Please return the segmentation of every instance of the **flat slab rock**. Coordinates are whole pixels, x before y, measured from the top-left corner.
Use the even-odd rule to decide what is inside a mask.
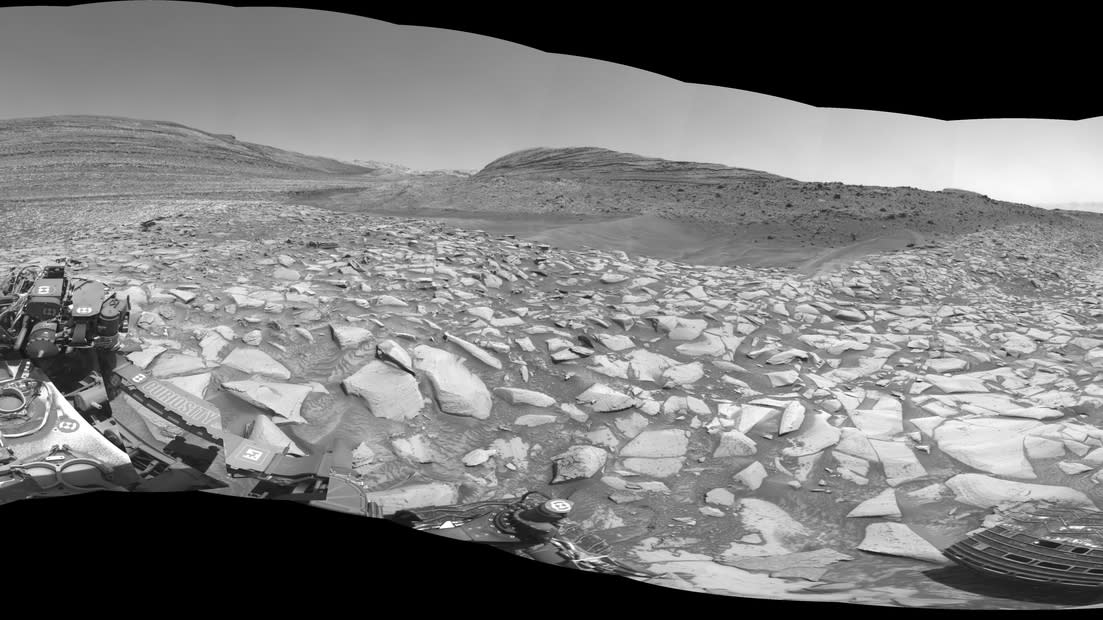
[[[313,390],[311,386],[284,383],[266,382],[251,380],[224,382],[221,387],[234,396],[257,407],[273,413],[283,419],[279,422],[303,423],[307,421],[301,416],[301,407],[306,398]]]
[[[243,348],[236,348],[223,360],[222,365],[245,373],[259,375],[273,379],[285,381],[291,378],[290,370],[266,353],[257,349]]]
[[[499,387],[494,389],[493,394],[511,405],[525,405],[542,408],[552,407],[556,405],[556,400],[552,397],[536,391],[519,388]]]
[[[346,379],[342,383],[347,393],[363,398],[374,416],[403,422],[420,414],[424,407],[424,400],[419,390],[417,380],[409,374],[385,362],[374,360]]]
[[[681,429],[663,429],[642,432],[620,450],[620,457],[664,458],[683,457],[688,449],[689,440],[688,433]]]
[[[592,386],[576,397],[576,403],[589,405],[596,413],[608,413],[622,411],[637,406],[638,402],[636,398],[620,392],[603,384],[598,383]]]
[[[864,501],[849,512],[846,516],[851,518],[864,517],[901,517],[901,512],[896,497],[896,491],[892,488],[888,488],[877,495]]]
[[[939,550],[905,524],[884,522],[871,524],[867,526],[864,539],[858,546],[859,550],[875,553],[911,558],[938,564],[945,564],[951,562]]]
[[[280,449],[286,449],[288,454],[294,456],[305,456],[305,452],[300,449],[290,437],[286,435],[283,431],[269,416],[263,414],[256,416],[252,424],[248,438],[254,441],[265,443]]]
[[[428,378],[433,391],[433,395],[441,411],[453,415],[469,417],[482,420],[490,417],[492,406],[491,394],[482,379],[463,364],[463,360],[450,352],[425,345],[420,345],[414,349],[413,363],[416,370],[425,374]]]
[[[415,484],[391,490],[365,493],[365,500],[379,504],[385,514],[390,514],[402,510],[433,506],[451,505],[458,501],[458,490],[454,485],[438,482],[423,484]]]
[[[1003,418],[982,418],[952,419],[939,425],[934,431],[934,438],[940,450],[962,463],[991,474],[1029,480],[1036,479],[1037,475],[1025,452],[1024,441],[1028,433],[1042,426],[1040,422],[1027,419]]]
[[[981,508],[991,508],[1004,503],[1039,500],[1052,502],[1058,505],[1074,508],[1097,508],[1092,499],[1082,492],[1068,487],[1025,483],[1005,480],[980,474],[959,474],[946,481],[946,486],[952,490],[956,497],[957,501]]]

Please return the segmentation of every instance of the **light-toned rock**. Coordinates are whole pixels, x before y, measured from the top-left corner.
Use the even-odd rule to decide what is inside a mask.
[[[299,272],[285,267],[281,267],[273,270],[273,278],[286,281],[298,281],[301,277]]]
[[[976,392],[989,392],[983,381],[970,377],[947,377],[931,374],[923,375],[923,380],[933,385],[938,389],[948,394]]]
[[[702,334],[701,338],[695,341],[678,345],[675,349],[678,353],[690,357],[710,356],[715,357],[723,355],[726,350],[724,340],[720,337],[706,332]]]
[[[166,379],[166,381],[201,399],[205,398],[206,392],[212,380],[212,373],[207,373],[176,377]]]
[[[625,394],[600,383],[596,383],[575,398],[577,403],[589,405],[596,413],[607,413],[621,411],[637,406],[638,402],[636,398]]]
[[[408,307],[409,304],[391,295],[381,295],[376,300],[376,305],[387,307]]]
[[[518,388],[499,387],[494,389],[493,394],[508,403],[515,406],[522,405],[544,408],[552,407],[556,405],[556,400],[552,397],[542,393],[530,390]]]
[[[480,347],[453,335],[445,333],[446,340],[453,343],[470,355],[480,361],[498,370],[502,369],[502,364],[499,359]]]
[[[1027,418],[1038,420],[1054,419],[1063,417],[1065,415],[1060,411],[1055,409],[1043,407],[1028,407],[1024,408],[1019,408],[1003,410],[998,412],[1001,416],[1012,417]]]
[[[967,465],[988,473],[1020,479],[1036,479],[1036,474],[1025,454],[1024,439],[1028,432],[1042,424],[1038,421],[1007,418],[970,418],[966,419],[951,419],[938,426],[934,433],[934,438],[940,450]]]
[[[359,326],[330,324],[330,328],[334,339],[342,349],[353,349],[368,341],[372,340],[373,336],[371,330]]]
[[[427,376],[431,385],[436,402],[442,411],[449,414],[487,420],[490,416],[492,405],[491,394],[481,379],[467,368],[459,357],[449,352],[424,345],[420,345],[414,348],[413,362],[415,369]]]
[[[873,409],[859,409],[852,411],[848,414],[854,425],[865,433],[869,437],[890,438],[903,433],[903,415],[901,403],[893,398],[883,398],[878,401]]]
[[[806,409],[800,402],[794,401],[787,405],[781,416],[778,433],[782,435],[799,430],[803,424],[805,417]]]
[[[1095,509],[1095,505],[1089,497],[1082,492],[1068,487],[1034,484],[1010,481],[980,474],[959,474],[947,480],[946,484],[955,494],[957,501],[981,508],[990,508],[1004,503],[1035,500],[1052,502],[1060,506]]]
[[[300,449],[290,437],[285,434],[273,420],[266,415],[260,414],[255,417],[248,435],[248,439],[270,445],[280,449],[286,449],[286,453],[293,456],[305,456],[305,452]]]
[[[926,476],[927,472],[910,447],[903,442],[870,439],[870,443],[876,452],[882,465],[889,486],[896,486],[905,482]]]
[[[145,369],[160,355],[169,349],[167,347],[159,345],[155,345],[144,349],[126,354],[127,360],[140,368]]]
[[[596,334],[595,338],[601,344],[612,351],[617,352],[633,348],[636,346],[631,337],[624,335]]]
[[[644,458],[636,457],[625,458],[623,462],[625,468],[636,473],[657,478],[665,478],[673,476],[679,473],[684,464],[684,459],[679,457]]]
[[[170,377],[193,373],[209,368],[207,363],[203,359],[190,354],[169,352],[160,355],[152,365],[151,371],[154,377],[161,378]]]
[[[378,504],[385,514],[392,514],[399,511],[432,506],[441,506],[455,504],[458,500],[458,489],[454,485],[438,482],[423,484],[414,484],[391,490],[369,492],[365,494],[365,500]]]
[[[396,455],[419,464],[438,463],[444,460],[444,457],[430,439],[423,434],[417,434],[409,437],[396,437],[391,440],[391,444]]]
[[[896,497],[896,491],[892,488],[887,488],[877,495],[862,502],[849,512],[846,516],[851,518],[866,517],[898,517],[902,516]]]
[[[284,383],[266,382],[251,380],[224,382],[221,387],[234,396],[252,405],[270,412],[282,418],[279,422],[304,423],[305,419],[301,415],[301,408],[303,403],[312,390],[311,386]]]
[[[808,529],[794,519],[780,507],[766,500],[748,497],[739,499],[734,509],[744,529],[758,534],[759,543],[734,542],[721,554],[728,560],[744,557],[755,557],[774,556],[791,552],[807,543],[810,533]]]
[[[555,473],[552,484],[581,479],[588,479],[600,473],[603,469],[607,461],[608,453],[600,447],[588,445],[576,445],[570,447],[564,452],[551,458],[554,464]]]
[[[463,456],[462,461],[467,467],[476,467],[484,464],[497,455],[497,451],[486,449],[474,449]]]
[[[799,375],[796,371],[790,370],[789,371],[785,371],[770,373],[766,375],[769,380],[772,387],[783,387],[794,384],[799,378]]]
[[[343,381],[342,385],[347,393],[361,397],[366,401],[373,415],[391,420],[402,421],[415,417],[423,411],[424,403],[415,378],[391,365],[378,360],[374,360]]]
[[[867,525],[864,539],[858,546],[859,550],[875,553],[910,558],[938,564],[945,564],[950,562],[940,551],[906,525],[901,523],[892,523],[886,522]]]
[[[1064,457],[1066,450],[1064,443],[1059,440],[1044,437],[1034,436],[1026,436],[1023,441],[1023,446],[1028,458],[1040,460],[1045,459],[1051,459]]]
[[[643,432],[623,447],[620,453],[621,457],[662,458],[681,457],[685,455],[689,441],[687,432],[680,429],[664,429]]]
[[[699,362],[693,362],[693,363],[674,366],[666,369],[663,373],[662,377],[667,381],[676,385],[689,385],[698,381],[703,378],[705,374],[703,365]]]
[[[757,451],[757,445],[755,441],[737,430],[733,429],[721,433],[719,443],[713,454],[713,458],[743,457],[756,455]]]
[[[288,369],[266,353],[257,349],[240,347],[235,349],[223,360],[222,365],[245,373],[259,375],[269,378],[284,381],[291,379],[291,373]]]
[[[841,438],[841,430],[829,423],[827,414],[820,413],[813,416],[811,422],[806,429],[797,435],[790,435],[789,440],[789,445],[780,452],[785,456],[798,457],[810,455],[820,452],[837,444]]]
[[[735,495],[729,490],[722,488],[715,488],[706,493],[705,499],[706,503],[719,506],[730,507],[734,505],[735,501]]]
[[[835,454],[840,452],[869,461],[878,462],[879,458],[876,452],[870,442],[868,437],[858,429],[849,427],[844,427],[839,429],[840,435],[840,439],[834,449]]]
[[[755,462],[741,470],[733,477],[736,484],[749,490],[754,491],[761,487],[761,486],[768,476],[768,473],[760,461]]]
[[[753,405],[745,405],[739,408],[739,414],[736,429],[742,433],[750,432],[754,427],[768,418],[776,416],[778,412],[775,409]]]

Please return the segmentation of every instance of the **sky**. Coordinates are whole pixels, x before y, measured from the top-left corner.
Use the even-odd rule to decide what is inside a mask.
[[[185,2],[115,2],[67,7],[0,7],[0,119],[69,114],[94,114],[175,122],[213,133],[229,133],[242,140],[335,159],[387,161],[419,169],[476,169],[512,151],[534,147],[594,146],[667,159],[707,162],[766,171],[800,180],[939,189],[953,186],[1028,205],[1103,201],[1103,117],[1081,121],[994,119],[951,122],[882,112],[820,108],[748,91],[685,83],[653,73],[600,60],[544,53],[518,44],[457,31],[397,25],[348,14],[290,8],[233,7]]]

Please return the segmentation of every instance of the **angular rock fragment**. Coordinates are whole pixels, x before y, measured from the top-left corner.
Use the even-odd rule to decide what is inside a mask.
[[[639,400],[599,383],[592,386],[576,397],[576,402],[589,405],[596,413],[607,413],[622,411],[637,406]]]
[[[362,343],[370,341],[373,337],[371,330],[364,328],[355,326],[330,324],[330,328],[334,338],[342,349],[358,348]]]
[[[445,333],[444,335],[446,340],[455,344],[476,359],[498,370],[502,369],[502,364],[500,360],[485,350],[465,340],[458,338],[451,334]]]
[[[957,501],[981,508],[990,508],[1005,503],[1025,501],[1043,501],[1066,507],[1096,509],[1095,505],[1087,495],[1080,491],[1068,487],[1025,483],[1003,480],[990,476],[979,474],[959,474],[946,481],[946,485],[952,490],[956,497]]]
[[[288,454],[294,456],[305,456],[305,452],[297,446],[293,440],[285,434],[273,420],[266,415],[260,414],[255,417],[248,434],[248,439],[270,445],[280,449],[285,449]]]
[[[898,517],[902,516],[896,497],[896,491],[892,488],[888,488],[877,495],[864,501],[849,512],[846,516],[851,518],[866,517]]]
[[[946,564],[950,562],[939,550],[917,534],[904,523],[871,523],[866,529],[865,537],[858,547],[859,550],[881,554],[906,557],[938,564]]]
[[[602,471],[608,458],[608,453],[599,447],[586,445],[576,445],[569,448],[564,452],[551,458],[555,467],[555,474],[551,483],[556,484],[573,480],[586,479],[593,477]]]
[[[761,486],[768,476],[768,473],[760,461],[756,461],[734,475],[734,480],[737,485],[752,491],[758,490]]]
[[[757,451],[757,445],[755,441],[737,430],[732,429],[724,432],[720,436],[720,442],[713,454],[713,458],[743,457],[756,455]]]
[[[663,429],[643,432],[622,448],[620,452],[620,457],[664,458],[684,456],[688,447],[688,435],[686,431],[679,429]]]

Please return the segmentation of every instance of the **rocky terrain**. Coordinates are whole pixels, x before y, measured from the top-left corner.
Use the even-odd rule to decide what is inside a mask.
[[[5,201],[9,218],[0,247],[0,268],[34,259],[68,256],[85,261],[77,273],[124,290],[136,307],[127,346],[129,360],[219,406],[225,428],[310,454],[335,436],[356,445],[356,469],[370,496],[388,509],[513,496],[533,488],[571,489],[572,519],[611,543],[615,556],[663,575],[656,584],[726,595],[943,608],[1053,608],[1085,603],[1022,587],[1000,588],[949,563],[941,552],[1006,502],[1041,498],[1072,506],[1103,506],[1103,230],[1093,221],[1010,214],[981,231],[950,235],[855,260],[825,262],[813,272],[733,265],[701,265],[614,250],[576,249],[421,219],[357,214],[310,206],[308,200],[163,195],[81,200],[79,209]],[[167,431],[123,398],[113,404],[116,415],[155,435]],[[748,171],[746,183],[796,183]],[[863,195],[873,205],[909,210],[890,199]],[[732,173],[701,166],[703,179]],[[961,205],[984,200],[960,192]],[[488,184],[485,171],[467,181]]]

